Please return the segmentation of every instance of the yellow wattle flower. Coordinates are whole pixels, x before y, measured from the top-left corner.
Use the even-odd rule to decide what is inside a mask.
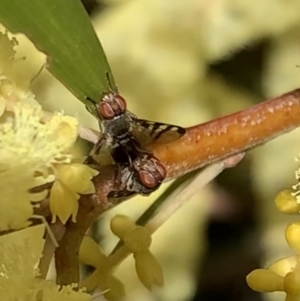
[[[83,240],[80,247],[79,252],[79,260],[85,264],[95,267],[103,272],[107,272],[109,266],[109,262],[108,258],[104,253],[100,247],[99,244],[94,241],[91,237],[86,235]]]
[[[53,180],[55,165],[63,163],[69,163],[72,158],[70,153],[70,149],[77,137],[77,119],[64,116],[61,114],[56,114],[46,122],[43,121],[43,113],[40,105],[30,105],[18,102],[13,107],[13,114],[6,118],[5,122],[0,124],[0,230],[17,229],[27,226],[27,221],[33,213],[31,202],[32,200],[37,201],[37,194],[30,194],[29,189]],[[42,193],[39,198],[43,199],[44,195]]]
[[[33,77],[33,74],[29,74],[21,76],[20,75],[24,70],[28,70],[28,64],[25,60],[25,57],[16,58],[17,51],[16,53],[15,47],[19,44],[16,37],[10,37],[7,31],[2,32],[0,27],[0,95],[0,118],[3,114],[7,106],[10,107],[10,105],[20,101],[24,103],[33,104],[38,104],[33,94],[29,89],[30,83]]]
[[[45,225],[40,225],[31,227],[12,233],[6,235],[0,236],[0,258],[1,262],[0,269],[0,292],[1,300],[25,300],[29,301],[44,300],[67,301],[92,301],[92,297],[82,289],[78,290],[78,286],[74,284],[66,286],[61,286],[57,285],[52,281],[45,280],[37,277],[39,273],[37,266],[43,254],[45,240],[44,239]]]
[[[78,201],[80,197],[79,193],[80,194],[90,194],[95,192],[95,188],[91,180],[95,176],[99,173],[95,170],[83,164],[73,163],[75,164],[61,165],[56,165],[56,179],[51,189],[50,194],[50,209],[53,216],[52,222],[56,222],[56,217],[58,217],[64,225],[70,217],[72,217],[72,221],[76,223],[76,217],[78,209]]]
[[[0,61],[0,74],[4,73],[8,74],[12,68],[12,64],[15,60],[16,50],[14,49],[18,44],[18,40],[14,37],[10,38],[7,31],[0,31],[0,44],[1,48]]]
[[[27,163],[13,164],[15,162],[9,162],[5,163],[0,159],[0,192],[1,190],[0,199],[0,231],[22,228],[28,226],[28,220],[33,214],[33,208],[31,204],[31,195],[27,190],[35,186],[35,182],[30,164]],[[0,149],[0,157],[2,151]],[[1,140],[1,133],[0,135],[0,142]]]

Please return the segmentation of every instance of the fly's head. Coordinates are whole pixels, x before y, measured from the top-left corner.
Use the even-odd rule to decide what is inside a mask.
[[[114,119],[116,117],[125,113],[126,111],[126,102],[124,98],[118,94],[111,92],[107,93],[104,93],[101,100],[99,104],[97,104],[97,108],[99,113],[102,117],[103,119],[108,120]]]
[[[119,197],[132,195],[136,193],[143,195],[148,195],[158,189],[166,176],[166,171],[165,167],[161,164],[159,160],[152,155],[146,154],[141,154],[132,162],[132,166],[126,165],[120,166],[119,179],[119,185],[118,190],[110,193],[108,197]]]
[[[124,98],[118,94],[111,92],[107,93],[104,93],[101,100],[97,105],[98,112],[101,117],[103,124],[104,131],[109,135],[117,139],[123,138],[130,131],[131,125],[131,118],[127,115],[126,106],[126,102]]]
[[[142,190],[151,190],[152,191],[157,189],[165,178],[167,174],[165,168],[159,160],[152,155],[146,154],[142,154],[133,161],[133,165],[137,175],[137,180],[141,185],[144,189]]]

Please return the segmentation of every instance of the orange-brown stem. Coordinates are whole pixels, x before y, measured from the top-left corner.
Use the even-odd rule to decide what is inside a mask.
[[[230,115],[199,125],[188,128],[186,134],[175,142],[163,145],[154,145],[152,148],[155,156],[166,166],[168,179],[180,176],[190,171],[224,158],[244,151],[265,143],[274,138],[282,134],[290,131],[300,126],[300,88],[281,96],[264,102],[258,105],[234,114]]]
[[[77,216],[77,222],[75,223],[69,221],[66,226],[66,230],[65,234],[59,243],[59,247],[55,250],[55,261],[57,276],[57,284],[66,285],[73,283],[79,283],[79,259],[78,255],[80,246],[86,232],[90,226],[100,214],[110,208],[114,207],[116,204],[109,200],[107,198],[108,193],[112,190],[114,183],[115,166],[108,166],[101,168],[100,174],[94,178],[94,182],[96,189],[96,194],[81,196],[79,210]]]

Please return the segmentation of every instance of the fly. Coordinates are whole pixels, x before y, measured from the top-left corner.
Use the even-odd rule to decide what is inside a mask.
[[[152,143],[165,144],[171,142],[181,137],[185,132],[184,128],[174,125],[146,120],[137,118],[134,114],[127,110],[127,107],[125,99],[117,93],[111,91],[108,93],[104,93],[99,104],[89,98],[87,99],[93,102],[97,110],[99,123],[103,135],[95,145],[90,155],[91,156],[99,154],[103,148],[106,148],[116,163],[123,163],[126,161],[130,161],[130,157],[133,152],[137,151],[141,153],[152,153],[146,148]],[[123,154],[119,151],[115,150],[121,146]],[[91,157],[86,159],[91,162]]]
[[[114,92],[110,87],[110,91],[103,94],[100,102],[98,103],[87,97],[95,106],[98,116],[99,125],[102,131],[102,136],[93,148],[90,154],[84,162],[88,164],[94,164],[95,160],[103,165],[110,164],[114,162],[119,165],[119,171],[116,179],[119,183],[119,190],[110,194],[110,196],[123,196],[138,193],[147,195],[158,188],[166,176],[166,170],[159,160],[153,156],[152,152],[147,148],[150,144],[155,143],[163,144],[171,142],[179,138],[185,133],[185,129],[178,126],[157,122],[140,119],[127,110],[127,105],[125,100],[118,92]]]
[[[152,155],[146,154],[139,154],[136,158],[132,163],[132,168],[129,164],[120,166],[119,175],[119,186],[117,191],[113,191],[109,193],[108,197],[122,197],[132,195],[136,193],[143,195],[148,195],[157,189],[158,189],[162,182],[166,176],[166,170],[159,160]]]

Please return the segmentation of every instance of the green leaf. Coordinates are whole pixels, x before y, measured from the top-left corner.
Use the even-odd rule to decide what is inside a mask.
[[[10,31],[14,33],[23,33],[35,44],[37,48],[48,56],[47,65],[48,70],[64,84],[76,97],[87,105],[94,113],[94,106],[84,98],[88,96],[99,103],[101,92],[109,90],[109,83],[105,74],[108,72],[112,88],[115,88],[114,81],[104,52],[91,23],[89,17],[82,4],[79,0],[0,0],[0,22]]]

